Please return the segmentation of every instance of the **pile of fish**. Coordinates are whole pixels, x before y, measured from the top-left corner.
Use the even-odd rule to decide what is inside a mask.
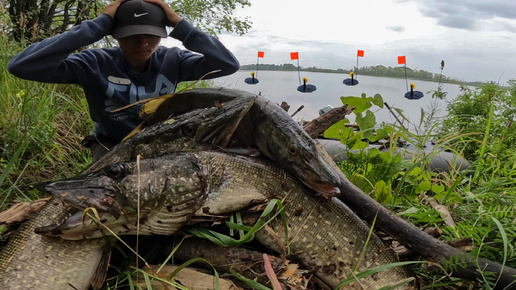
[[[317,153],[315,141],[279,106],[262,97],[241,90],[219,89],[197,89],[179,93],[163,102],[157,111],[142,122],[142,131],[114,147],[112,151],[74,178],[41,184],[40,189],[53,195],[52,199],[28,222],[21,227],[18,233],[0,253],[0,283],[10,289],[77,289],[100,288],[104,280],[107,266],[106,235],[179,235],[199,219],[216,218],[265,204],[272,199],[283,200],[287,231],[281,219],[277,218],[256,234],[256,240],[266,248],[281,255],[289,248],[291,258],[299,262],[306,271],[306,279],[314,275],[327,286],[334,288],[343,280],[371,268],[397,262],[396,255],[373,233],[370,237],[370,228],[344,204],[334,198],[339,193],[337,172]],[[408,271],[401,267],[387,269],[361,279],[346,289],[376,289],[412,280]],[[82,216],[86,208],[95,208],[105,228]]]

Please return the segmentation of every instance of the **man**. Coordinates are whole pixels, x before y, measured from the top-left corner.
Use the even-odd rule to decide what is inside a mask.
[[[140,100],[173,93],[179,82],[199,79],[207,73],[217,70],[222,70],[207,77],[212,78],[231,74],[238,70],[239,62],[218,40],[194,27],[187,21],[178,16],[166,3],[160,0],[116,0],[105,7],[102,14],[94,19],[85,21],[69,31],[33,44],[11,59],[8,65],[9,72],[18,77],[41,82],[54,83],[77,84],[83,88],[88,103],[90,115],[95,124],[94,134],[85,138],[81,144],[91,149],[94,162],[121,140],[141,122],[138,115],[141,106],[135,106],[116,112],[112,111]],[[118,42],[120,47],[83,50],[77,53],[74,52],[111,34]],[[181,41],[188,50],[182,50],[176,47],[170,48],[159,45],[162,38],[167,37],[166,26],[174,27],[170,36]]]

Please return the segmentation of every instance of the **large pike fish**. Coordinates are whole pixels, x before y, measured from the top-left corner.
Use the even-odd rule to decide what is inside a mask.
[[[224,88],[205,88],[186,91],[170,96],[155,109],[146,116],[139,129],[161,122],[167,118],[170,114],[187,112],[199,108],[210,107],[216,102],[226,102],[236,98],[249,97],[256,97],[247,117],[243,119],[229,145],[231,147],[248,145],[257,149],[261,153],[296,176],[299,180],[319,194],[328,197],[337,196],[340,192],[338,185],[339,178],[336,174],[320,156],[317,152],[315,141],[305,132],[301,126],[297,123],[277,104],[261,96],[244,91]]]
[[[255,96],[246,95],[236,99],[227,100],[226,105],[213,101],[209,105],[183,112],[171,112],[166,119],[147,127],[137,134],[117,145],[99,160],[87,168],[82,174],[86,174],[115,163],[135,160],[137,155],[145,157],[152,157],[163,154],[186,150],[200,150],[219,147],[223,148],[227,147],[231,137],[243,118],[255,102]]]
[[[105,273],[105,268],[100,267],[98,273],[96,269],[103,256],[105,243],[103,239],[76,241],[69,241],[41,235],[34,233],[35,229],[69,218],[69,210],[57,199],[53,198],[28,221],[21,226],[17,233],[0,252],[0,289],[88,289],[91,283],[95,289],[101,286]],[[232,133],[228,128],[235,128],[241,118],[253,103],[252,98],[240,98],[220,106],[207,109],[195,110],[171,120],[147,128],[147,133],[142,131],[142,136],[149,137],[138,139],[151,143],[154,137],[159,140],[156,145],[171,151],[192,150],[198,148],[210,148],[216,146]],[[109,164],[131,158],[134,153],[125,145],[121,144],[113,149],[109,154],[87,169],[82,174],[86,174],[101,164]],[[164,133],[162,138],[155,135],[144,135],[159,131]],[[150,148],[143,152],[148,156]],[[216,131],[221,135],[212,135]],[[124,142],[134,142],[129,139]]]
[[[140,223],[140,233],[151,234],[174,234],[189,221],[187,217],[195,215],[229,213],[257,202],[262,203],[273,198],[283,199],[287,218],[289,239],[285,239],[281,220],[273,221],[270,225],[275,234],[262,230],[257,233],[258,240],[268,247],[282,253],[288,244],[291,252],[307,266],[322,280],[334,287],[342,280],[357,273],[376,266],[397,262],[393,252],[388,249],[374,233],[368,243],[369,227],[346,206],[334,198],[329,200],[317,196],[288,172],[267,161],[215,152],[201,151],[159,156],[155,158],[143,159],[139,162],[118,163],[92,174],[78,178],[48,183],[44,186],[45,190],[79,210],[92,206],[97,209],[104,224],[119,234],[133,234],[138,230],[132,225]],[[101,235],[99,227],[93,223],[82,223],[80,219],[70,218],[60,225],[40,229],[41,233],[67,238],[93,238]],[[377,289],[383,286],[392,285],[409,277],[408,273],[402,268],[392,268],[360,280],[359,285],[365,289]],[[140,202],[140,217],[134,210]],[[360,253],[365,249],[363,258]]]

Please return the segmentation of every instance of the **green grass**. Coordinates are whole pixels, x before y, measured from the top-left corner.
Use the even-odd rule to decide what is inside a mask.
[[[459,239],[470,239],[472,244],[471,257],[480,257],[496,261],[506,266],[516,267],[516,225],[515,221],[516,199],[514,177],[516,169],[513,162],[516,157],[514,147],[501,150],[493,140],[502,139],[497,135],[493,135],[491,131],[500,132],[508,132],[494,126],[504,123],[493,121],[496,109],[493,103],[485,104],[488,108],[483,125],[470,130],[439,132],[436,125],[441,122],[432,117],[436,112],[422,112],[420,122],[409,123],[410,131],[402,127],[388,124],[377,124],[373,114],[368,114],[366,110],[359,110],[359,114],[362,119],[359,132],[352,132],[344,126],[345,121],[335,125],[325,132],[326,137],[338,138],[350,148],[355,149],[354,154],[349,152],[349,161],[340,163],[339,166],[350,180],[361,189],[410,222],[423,229],[437,227],[443,231],[441,240],[450,242]],[[445,149],[461,156],[466,148],[471,149],[473,141],[477,160],[472,160],[469,173],[451,170],[450,172],[433,172],[428,168],[431,159]],[[451,259],[441,271],[428,271],[426,265],[421,265],[416,268],[426,290],[435,287],[454,289],[454,287],[466,287],[467,283],[459,279],[451,278],[446,276],[460,263]],[[388,133],[391,153],[398,149],[397,142],[402,141],[411,144],[416,150],[409,162],[394,154],[377,150],[360,151],[368,145],[364,140],[375,142],[378,137],[368,133],[374,127],[378,135],[384,136],[384,131]],[[453,228],[445,224],[439,212],[428,203],[425,196],[433,197],[449,210],[456,224]],[[475,284],[476,289],[493,289],[499,273],[485,273],[485,279]],[[352,106],[356,100],[360,108],[364,106],[364,96],[355,99],[348,97],[344,100]],[[436,141],[436,146],[432,151],[424,150],[422,145],[430,140]],[[383,103],[375,100],[378,96],[368,98],[370,105]],[[488,91],[504,95],[504,91],[488,88]],[[408,121],[401,113],[401,117],[407,126]],[[481,126],[485,131],[476,131]],[[501,135],[507,139],[512,136]],[[490,99],[506,98],[503,96]]]
[[[50,84],[43,84],[22,80],[9,74],[6,68],[8,60],[18,50],[3,38],[0,42],[1,65],[0,72],[0,178],[0,210],[5,209],[11,201],[30,200],[41,196],[30,187],[33,183],[74,175],[92,160],[80,145],[83,136],[92,128],[92,124],[87,115],[86,103],[82,97],[79,88],[72,86],[62,86]]]

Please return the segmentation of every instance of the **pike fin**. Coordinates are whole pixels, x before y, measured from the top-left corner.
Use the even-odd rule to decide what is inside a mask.
[[[140,113],[140,117],[144,118],[147,116],[152,114],[157,111],[161,104],[167,100],[168,99],[172,98],[175,94],[166,94],[168,95],[163,95],[157,98],[155,98],[145,103]]]
[[[161,105],[164,102],[169,99],[173,97],[175,94],[168,94],[152,99],[148,100],[144,105],[140,113],[140,117],[144,118],[155,113]],[[124,141],[138,133],[145,127],[144,124],[145,121],[142,121],[140,124],[127,135],[126,135],[122,141]]]
[[[122,141],[124,141],[128,139],[141,131],[143,126],[143,122],[141,123],[134,129],[128,134],[124,137]]]
[[[109,244],[105,245],[104,245],[101,259],[90,282],[92,289],[96,290],[101,289],[106,279],[108,267],[110,262],[111,252],[111,247]]]
[[[145,118],[145,117],[154,113],[159,109],[160,105],[168,99],[172,98],[175,94],[167,94],[147,101],[143,107],[140,113],[140,117]],[[192,83],[188,86],[180,91],[181,92],[191,89],[193,87],[200,81],[207,77],[208,75],[220,72],[221,71],[220,69],[218,70],[211,71],[205,74],[200,78]]]

